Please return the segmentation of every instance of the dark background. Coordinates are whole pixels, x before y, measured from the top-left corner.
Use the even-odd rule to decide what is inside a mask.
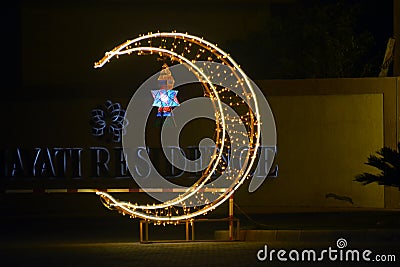
[[[350,77],[377,76],[388,38],[393,36],[393,0],[314,1],[279,0],[263,1],[259,0],[245,1],[205,1],[201,3],[182,1],[127,1],[123,0],[105,1],[63,1],[38,0],[34,1],[8,1],[1,6],[1,18],[2,83],[0,92],[3,97],[84,96],[130,96],[132,91],[160,64],[143,58],[125,58],[100,70],[93,69],[93,63],[101,58],[104,52],[110,50],[117,45],[142,33],[175,30],[201,36],[227,50],[246,71],[252,79]]]
[[[330,1],[261,0],[224,2],[220,1],[152,1],[104,0],[58,1],[43,0],[39,1],[10,1],[3,3],[0,9],[1,53],[2,66],[0,91],[2,118],[2,134],[1,149],[11,144],[29,147],[52,142],[48,135],[55,136],[64,143],[72,146],[81,131],[74,131],[72,140],[69,132],[61,131],[65,125],[60,122],[47,124],[45,114],[53,112],[59,102],[76,100],[91,103],[84,108],[104,103],[105,99],[128,99],[139,85],[150,75],[159,70],[161,63],[147,58],[125,57],[100,69],[94,69],[92,64],[115,46],[142,33],[175,30],[201,36],[227,50],[253,80],[343,77],[377,77],[388,39],[393,35],[393,1],[388,0]],[[1,194],[0,209],[3,220],[3,235],[11,239],[16,234],[22,235],[34,232],[56,233],[61,221],[75,229],[81,229],[90,236],[94,218],[107,218],[102,226],[121,225],[120,234],[129,227],[126,219],[103,208],[96,196],[91,194],[66,194],[62,195],[30,194]],[[76,107],[72,106],[59,114],[65,124],[75,124],[69,115],[81,116]],[[74,127],[83,127],[82,131],[88,131],[83,121]],[[103,232],[107,237],[115,234],[110,229]],[[72,230],[65,235],[74,234],[79,238],[79,232]],[[89,139],[84,136],[82,143]],[[26,130],[17,132],[21,127]]]

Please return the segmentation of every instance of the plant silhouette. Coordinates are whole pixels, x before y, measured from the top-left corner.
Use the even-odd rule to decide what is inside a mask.
[[[375,182],[380,185],[384,185],[396,187],[400,189],[400,141],[397,146],[397,151],[389,147],[384,147],[382,148],[374,154],[369,156],[368,160],[365,164],[376,168],[381,171],[378,174],[364,173],[356,176],[355,181],[360,182],[365,185]]]

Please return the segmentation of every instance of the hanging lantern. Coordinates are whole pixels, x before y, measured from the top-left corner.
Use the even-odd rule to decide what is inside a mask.
[[[178,101],[177,96],[178,90],[171,90],[174,86],[174,79],[167,65],[165,63],[158,79],[159,90],[152,90],[151,92],[154,99],[153,106],[158,107],[157,117],[165,117],[172,116],[172,108],[180,105]]]

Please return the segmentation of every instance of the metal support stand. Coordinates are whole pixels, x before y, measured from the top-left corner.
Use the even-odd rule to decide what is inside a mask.
[[[228,221],[229,226],[228,237],[229,241],[239,240],[240,236],[240,222],[238,218],[234,218],[234,198],[233,193],[229,199],[229,218],[213,219],[191,219],[185,220],[185,240],[180,241],[195,241],[195,222],[215,222]],[[140,243],[155,242],[157,241],[149,241],[149,237],[148,233],[149,229],[149,221],[145,220],[140,220]]]
[[[233,194],[232,194],[229,199],[229,240],[231,241],[233,240],[234,232],[233,222],[234,204],[234,199]]]
[[[186,234],[185,232],[186,241],[189,241],[189,227],[190,221],[188,220],[186,220]]]

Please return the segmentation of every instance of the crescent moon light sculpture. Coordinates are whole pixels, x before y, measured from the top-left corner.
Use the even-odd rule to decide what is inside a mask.
[[[207,41],[202,38],[185,33],[169,32],[159,32],[146,34],[120,44],[110,51],[105,53],[104,57],[93,66],[96,68],[100,68],[113,59],[123,55],[154,55],[166,58],[173,64],[184,66],[202,85],[204,89],[204,97],[209,101],[212,108],[215,122],[215,147],[209,157],[209,164],[202,172],[202,176],[191,187],[175,189],[175,194],[169,199],[153,203],[137,204],[118,200],[108,193],[101,191],[97,192],[104,205],[123,214],[148,220],[158,223],[174,223],[207,213],[220,205],[230,197],[248,177],[256,159],[261,137],[261,119],[257,97],[253,89],[253,84],[240,67],[230,56],[216,45]],[[240,157],[240,164],[228,163],[222,159],[228,156],[232,159]],[[180,108],[185,109],[184,102],[173,110],[179,113]],[[215,181],[212,177],[220,174],[219,181]],[[173,65],[170,69],[173,73]],[[150,190],[142,189],[146,192]]]

